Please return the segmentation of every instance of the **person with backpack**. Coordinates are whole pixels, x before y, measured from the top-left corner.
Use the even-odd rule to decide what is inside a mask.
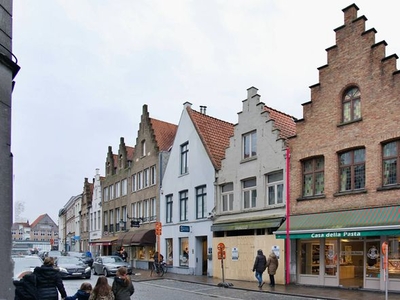
[[[37,300],[39,299],[37,294],[36,281],[36,275],[31,272],[26,272],[26,274],[19,280],[14,280],[13,283],[15,287],[15,296],[14,300]]]
[[[62,280],[61,275],[58,269],[54,267],[54,257],[46,257],[42,266],[35,268],[33,273],[36,277],[36,283],[37,293],[38,299],[43,300],[58,300],[58,291],[63,299],[67,296]]]
[[[88,300],[92,291],[92,286],[89,282],[85,282],[83,283],[82,283],[79,289],[73,296],[69,296],[64,299],[65,300]]]
[[[259,284],[258,285],[259,288],[261,288],[264,284],[262,276],[263,272],[266,270],[267,266],[267,261],[266,257],[261,249],[260,248],[257,252],[257,254],[253,267],[253,272],[255,272],[255,276]]]
[[[112,290],[114,294],[115,298],[115,300],[129,300],[131,296],[134,292],[134,288],[131,280],[129,275],[127,273],[127,268],[125,267],[120,267],[117,271],[112,286]]]

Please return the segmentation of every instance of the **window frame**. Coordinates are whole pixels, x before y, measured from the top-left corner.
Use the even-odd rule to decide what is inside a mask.
[[[321,155],[309,158],[308,158],[301,161],[302,173],[302,197],[307,198],[305,197],[323,196],[325,187],[325,157]],[[311,194],[306,194],[306,176],[311,176]],[[322,175],[323,187],[322,192],[318,193],[317,189],[318,185],[317,183],[318,179],[320,179],[319,175]],[[306,163],[311,163],[312,168],[308,171],[306,168]],[[318,160],[322,160],[322,168],[318,168],[319,164]]]
[[[165,196],[166,204],[166,223],[172,223],[173,221],[173,195],[171,194]]]
[[[354,191],[360,191],[365,190],[366,180],[366,152],[365,148],[361,147],[357,148],[338,153],[339,174],[339,192],[342,193]],[[342,189],[343,185],[343,180],[342,176],[344,175],[343,170],[349,168],[350,168],[350,189]],[[356,170],[354,169],[363,166],[363,187],[356,188],[356,180],[359,176],[355,174]],[[362,150],[363,152],[363,156],[364,160],[361,162],[355,162],[355,152]],[[341,157],[346,154],[350,154],[350,163],[344,164],[341,163]],[[346,181],[347,183],[347,178]]]
[[[181,175],[186,174],[188,174],[188,157],[189,147],[188,149],[189,142],[186,142],[180,145],[180,173]]]
[[[229,182],[231,183],[226,183],[222,185],[221,186],[221,211],[224,212],[232,211],[233,210],[234,200],[234,186],[233,182]]]
[[[253,158],[257,156],[257,132],[258,131],[254,130],[249,132],[242,135],[242,159],[244,159],[244,160]]]
[[[381,144],[383,145],[382,146],[382,186],[388,187],[391,186],[399,185],[400,183],[400,140],[392,140]],[[385,147],[391,144],[392,144],[393,142],[395,146],[394,149],[397,152],[393,155],[385,155]],[[394,175],[389,173],[391,170],[388,170],[384,167],[386,166],[385,162],[387,161],[391,161],[391,160],[395,162],[396,167],[393,169],[392,167],[392,172],[394,171]],[[388,179],[385,179],[385,177],[394,177],[394,182],[390,181],[390,183]],[[387,173],[387,175],[384,174]]]
[[[196,194],[196,219],[203,219],[207,217],[207,192],[206,185],[202,185],[195,188]]]
[[[254,178],[250,178],[242,180],[242,199],[243,209],[251,209],[257,207],[257,181],[256,177],[252,177]],[[246,183],[252,183],[250,182],[254,181],[254,185],[249,186],[245,187]],[[248,207],[246,204],[246,195],[248,192]]]
[[[348,88],[347,88],[343,94],[342,99],[342,122],[345,123],[357,121],[361,119],[362,118],[361,107],[361,93],[358,87],[356,86],[352,86]],[[357,116],[356,117],[356,113],[357,109],[359,111]]]
[[[188,219],[188,198],[189,200],[188,190],[184,190],[179,192],[179,196],[180,212],[180,221],[187,221]]]
[[[284,195],[285,197],[284,188],[284,174],[283,170],[278,170],[280,171],[277,171],[266,174],[266,192],[267,200],[266,202],[268,206],[278,205],[284,203]],[[274,197],[273,202],[270,198],[270,188],[273,188],[274,192]],[[281,179],[275,180],[272,176],[277,176],[281,175]],[[279,194],[281,194],[281,199],[279,199]],[[280,186],[281,187],[281,191],[279,191]],[[271,180],[269,179],[273,180],[275,181],[269,181]]]

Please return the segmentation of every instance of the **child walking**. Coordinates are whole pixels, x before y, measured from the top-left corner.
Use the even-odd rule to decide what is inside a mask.
[[[83,282],[77,292],[76,291],[75,295],[66,297],[64,300],[88,300],[92,291],[92,286],[90,283],[86,282]]]

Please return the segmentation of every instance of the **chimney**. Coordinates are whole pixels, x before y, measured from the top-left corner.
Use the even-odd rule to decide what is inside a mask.
[[[206,110],[207,106],[200,106],[200,113],[205,114],[206,114]]]

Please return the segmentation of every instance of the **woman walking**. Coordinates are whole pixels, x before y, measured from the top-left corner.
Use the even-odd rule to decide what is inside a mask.
[[[127,273],[127,268],[123,267],[120,267],[117,271],[112,286],[112,290],[115,297],[115,300],[129,300],[131,296],[134,292],[134,288],[131,280],[129,275]]]
[[[54,267],[54,257],[45,257],[42,267],[36,267],[33,272],[36,276],[36,282],[38,299],[45,300],[58,300],[58,291],[63,299],[67,296],[62,280],[59,270]]]
[[[264,284],[262,277],[262,275],[265,270],[267,266],[267,260],[261,249],[260,248],[257,252],[257,255],[254,264],[253,268],[253,272],[255,272],[255,276],[258,281],[258,287],[261,288]]]
[[[114,295],[111,289],[111,287],[108,283],[107,278],[104,276],[100,276],[98,279],[96,284],[89,298],[89,300],[115,300]]]
[[[267,264],[268,268],[268,272],[270,279],[270,286],[273,287],[275,286],[275,281],[274,276],[278,267],[279,264],[278,259],[274,252],[271,252],[271,253],[268,258]]]

